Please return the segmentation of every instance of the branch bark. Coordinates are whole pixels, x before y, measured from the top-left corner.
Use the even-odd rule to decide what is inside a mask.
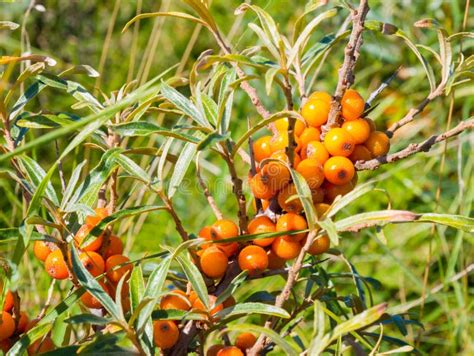
[[[327,123],[322,128],[322,138],[331,128],[340,126],[341,100],[347,88],[349,88],[354,82],[354,74],[353,74],[356,62],[359,56],[362,43],[362,36],[366,16],[369,10],[368,0],[361,0],[360,4],[357,10],[352,11],[353,27],[348,44],[345,49],[345,55],[343,63],[339,71],[339,77],[336,89],[333,98]]]
[[[428,139],[420,143],[415,143],[411,144],[404,149],[398,152],[384,156],[379,157],[368,161],[360,161],[356,162],[355,166],[357,170],[374,170],[378,168],[383,164],[392,163],[410,156],[419,152],[427,152],[437,143],[444,141],[465,131],[474,128],[474,119],[470,119],[462,122],[455,127],[442,134],[432,136]]]

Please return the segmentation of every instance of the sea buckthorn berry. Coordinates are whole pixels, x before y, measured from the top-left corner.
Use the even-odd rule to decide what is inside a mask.
[[[262,210],[265,211],[270,205],[270,200],[264,199],[260,199],[262,207]],[[252,202],[253,209],[256,213],[257,212],[257,208],[256,199],[253,199]]]
[[[319,218],[325,214],[328,210],[330,207],[330,205],[325,203],[316,203],[318,204],[314,204],[314,206],[316,213],[318,217]]]
[[[341,128],[345,130],[353,137],[355,145],[364,143],[369,137],[371,131],[369,125],[367,121],[363,119],[358,119],[344,122]]]
[[[349,183],[342,185],[335,185],[328,182],[328,183],[324,184],[325,196],[325,200],[330,203],[332,203],[336,197],[340,195],[343,196],[353,190],[355,186],[351,180]]]
[[[200,263],[201,269],[205,275],[211,278],[218,278],[222,277],[225,273],[227,269],[228,263],[228,259],[225,253],[216,246],[212,246],[204,250],[200,258]]]
[[[325,194],[324,189],[320,188],[315,188],[317,189],[312,189],[311,192],[312,200],[313,204],[320,203],[322,203],[324,200],[324,196]]]
[[[217,356],[217,354],[220,350],[224,348],[224,345],[218,344],[210,346],[207,350],[206,355],[207,356]]]
[[[286,263],[286,259],[284,259],[275,254],[275,253],[272,248],[267,251],[268,261],[269,261],[268,268],[273,270],[274,269],[279,269],[284,267]]]
[[[199,231],[198,236],[206,240],[212,240],[211,231],[211,226],[205,226]],[[211,243],[206,243],[201,245],[200,244],[200,248],[204,250],[205,249],[212,245]]]
[[[10,339],[0,340],[0,350],[5,354],[9,351],[12,346],[12,341]]]
[[[277,135],[272,137],[271,141],[270,139],[270,143],[271,153],[272,153],[283,150],[288,146],[288,135],[285,133],[280,133]]]
[[[232,242],[234,243],[228,243],[224,244],[222,243],[216,244],[216,248],[217,247],[226,254],[227,257],[229,258],[234,255],[238,250],[239,244],[236,242]]]
[[[331,95],[325,92],[321,91],[315,91],[317,92],[313,92],[309,97],[308,100],[320,100],[330,103],[332,99]]]
[[[120,238],[114,235],[111,235],[107,240],[106,238],[103,244],[102,248],[102,252],[104,259],[106,259],[111,256],[114,255],[119,255],[123,253],[123,244]]]
[[[88,308],[95,309],[101,309],[102,307],[102,303],[97,299],[89,292],[85,292],[80,298],[81,302]],[[110,291],[108,287],[103,281],[99,281],[99,283],[104,291],[109,295]]]
[[[341,101],[342,109],[342,115],[344,119],[348,121],[355,120],[361,117],[364,111],[365,106],[365,102],[358,92],[352,89],[348,89],[344,94]]]
[[[235,237],[239,235],[239,229],[236,224],[232,221],[228,219],[222,219],[215,222],[211,227],[211,236],[213,240],[223,240]]]
[[[105,270],[105,264],[104,260],[101,255],[95,252],[89,251],[91,252],[84,252],[79,255],[79,258],[85,268],[92,276],[96,277],[103,273]]]
[[[377,131],[376,125],[374,121],[372,119],[368,118],[363,118],[363,120],[365,120],[369,125],[371,133],[372,132]]]
[[[131,264],[127,264],[117,269],[113,268],[130,261],[126,256],[120,255],[114,255],[109,257],[106,261],[105,265],[105,269],[107,274],[107,278],[114,283],[118,283],[125,274],[133,269],[133,267]],[[130,273],[128,273],[127,278],[130,278]]]
[[[191,304],[186,295],[186,293],[180,290],[177,289],[170,292],[172,293],[166,295],[161,299],[160,304],[160,308],[164,310],[173,309],[178,310],[182,310],[186,311],[191,308]]]
[[[306,121],[309,125],[315,127],[319,127],[327,122],[330,109],[330,104],[326,101],[318,99],[314,99],[312,100],[308,100],[302,108],[301,110],[301,114]]]
[[[238,260],[239,266],[241,270],[247,270],[251,274],[258,273],[264,271],[268,266],[268,259],[267,255],[265,251],[262,247],[254,245],[250,245],[242,249],[238,256]]]
[[[272,245],[272,250],[275,254],[278,257],[285,260],[295,259],[300,253],[302,247],[298,241],[290,241],[280,237],[275,239]]]
[[[248,234],[257,234],[270,233],[275,232],[276,227],[272,220],[266,216],[258,216],[251,221],[248,225]],[[254,244],[263,247],[271,245],[275,238],[269,237],[271,238],[264,238],[252,240]]]
[[[308,248],[308,253],[312,255],[319,255],[325,253],[329,249],[330,245],[330,241],[328,235],[324,235],[320,237],[316,237],[313,241],[309,249]]]
[[[256,342],[257,338],[253,334],[248,332],[245,332],[238,335],[235,341],[235,346],[236,346],[243,351],[244,351],[253,347]]]
[[[312,127],[307,127],[303,132],[300,137],[300,143],[302,150],[305,150],[310,141],[320,141],[320,138],[321,132],[318,128]]]
[[[21,334],[25,332],[29,323],[29,318],[25,311],[21,311],[20,313],[20,317],[18,321],[16,332],[17,335]]]
[[[369,160],[372,159],[372,155],[370,151],[363,145],[356,145],[352,154],[348,157],[352,162],[363,161]]]
[[[353,138],[348,132],[341,128],[332,128],[326,135],[324,139],[324,144],[328,152],[333,156],[343,156],[347,157],[353,152],[355,144]]]
[[[38,240],[34,242],[34,255],[40,260],[44,262],[49,254],[50,254],[52,250],[47,242]]]
[[[223,348],[217,352],[217,356],[244,356],[244,354],[238,347],[232,346],[228,346]]]
[[[216,304],[217,297],[213,296],[214,295],[209,295],[209,301],[210,309],[209,314],[213,315],[220,311],[224,309],[223,303],[216,306],[215,302]],[[195,300],[192,304],[192,308],[195,309],[206,312],[208,312],[203,302],[196,296]]]
[[[276,130],[284,135],[288,130],[289,128],[289,119],[287,118],[281,118],[283,119],[279,119],[274,122]],[[301,135],[306,126],[305,125],[302,121],[296,119],[295,121],[294,132],[295,137],[297,137]]]
[[[3,311],[2,316],[0,322],[0,341],[7,339],[12,336],[15,331],[15,323],[11,315],[7,312]]]
[[[286,151],[279,151],[272,154],[271,158],[280,160],[288,164],[290,164],[290,162],[289,158],[285,152]],[[298,153],[296,152],[294,152],[293,157],[293,166],[296,167],[297,167],[301,160],[301,159]]]
[[[7,290],[4,300],[4,302],[2,310],[8,312],[10,312],[12,309],[14,305],[14,300],[13,293],[9,290]]]
[[[153,322],[153,336],[154,342],[156,346],[162,349],[168,349],[174,346],[177,342],[179,338],[180,333],[178,328],[174,321],[168,320],[158,320]]]
[[[226,300],[222,301],[224,302],[222,303],[224,308],[226,308],[234,306],[236,303],[236,301],[234,297],[233,296],[229,296]]]
[[[320,187],[323,183],[325,174],[324,175],[323,167],[319,161],[315,159],[305,159],[299,164],[296,170],[301,174],[306,181],[310,189],[315,189]]]
[[[288,213],[279,217],[277,221],[276,227],[276,231],[280,232],[287,231],[292,231],[303,230],[307,229],[307,223],[304,217],[294,213]],[[281,238],[290,241],[300,241],[306,236],[306,232],[296,234],[290,235],[282,235]]]
[[[51,338],[52,337],[45,337],[47,338],[37,340],[28,347],[28,355],[33,356],[39,355],[56,349],[56,347]]]
[[[95,211],[95,215],[93,216],[87,216],[85,220],[85,224],[88,225],[94,226],[98,224],[102,220],[109,215],[108,210],[105,208],[97,208],[93,211]]]
[[[250,177],[249,183],[252,193],[256,198],[261,199],[269,199],[273,197],[275,193],[270,187],[268,183],[263,180],[262,175],[261,173],[256,173],[251,179]]]
[[[280,207],[284,210],[288,212],[298,213],[303,210],[303,206],[300,199],[296,196],[297,194],[296,188],[294,184],[289,184],[279,192],[278,197],[278,203]]]
[[[370,135],[366,142],[364,144],[371,153],[373,157],[376,157],[384,155],[388,153],[390,148],[390,141],[388,137],[385,133],[378,131],[373,131]]]
[[[323,143],[322,143],[318,141],[310,141],[306,147],[306,149],[302,150],[301,155],[302,159],[314,159],[318,160],[321,164],[324,164],[329,158],[329,153]]]
[[[277,162],[270,162],[262,168],[262,178],[268,183],[272,190],[277,191],[281,189],[286,186],[289,182],[291,177],[288,168],[284,164]]]
[[[69,273],[68,268],[61,250],[57,249],[59,250],[52,251],[48,256],[45,261],[45,268],[47,272],[52,278],[56,279],[61,280],[65,279],[69,277]]]
[[[94,226],[86,224],[81,226],[81,227],[77,232],[74,239],[76,246],[80,248],[84,251],[95,251],[99,250],[102,245],[103,239],[102,235],[88,239],[87,243],[83,244],[83,241],[94,227]]]
[[[259,162],[267,158],[269,158],[272,152],[270,144],[270,142],[272,138],[271,136],[262,136],[253,143],[253,149],[254,157],[257,162]]]
[[[337,185],[343,185],[349,183],[355,175],[355,169],[353,163],[349,159],[345,157],[336,156],[329,158],[324,165],[324,175],[327,180],[331,183]]]

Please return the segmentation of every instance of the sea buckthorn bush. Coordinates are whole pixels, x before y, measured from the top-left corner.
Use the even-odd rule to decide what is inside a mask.
[[[0,190],[0,352],[8,355],[73,354],[206,355],[210,356],[428,353],[471,354],[473,347],[470,330],[472,262],[473,202],[472,118],[473,96],[472,16],[457,1],[432,11],[441,20],[417,16],[408,34],[406,20],[425,12],[417,3],[398,9],[396,4],[369,4],[367,0],[348,2],[310,1],[292,4],[292,11],[263,1],[246,2],[194,0],[164,1],[157,4],[113,1],[108,4],[29,4],[10,3],[0,25],[0,75]],[[93,38],[83,44],[67,31],[77,26],[105,30],[97,68],[76,61],[98,51]],[[173,52],[184,49],[181,59]]]

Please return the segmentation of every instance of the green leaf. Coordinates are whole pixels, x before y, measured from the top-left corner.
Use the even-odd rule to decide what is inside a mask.
[[[56,128],[62,126],[66,126],[79,119],[75,116],[62,113],[57,115],[49,115],[45,114],[37,115],[29,115],[21,116],[15,123],[16,126],[26,128],[45,128],[43,129]]]
[[[262,303],[258,303],[245,303],[237,304],[231,307],[225,309],[221,311],[216,314],[216,318],[225,318],[229,317],[253,315],[254,314],[268,315],[286,319],[290,318],[290,314],[286,310],[279,308],[275,306]]]
[[[103,317],[93,314],[78,314],[80,315],[75,315],[68,318],[63,321],[66,323],[75,325],[80,324],[103,325],[106,325],[112,321],[108,318]]]
[[[182,256],[177,258],[177,260],[181,266],[185,274],[187,279],[191,284],[194,290],[200,299],[207,308],[209,308],[209,302],[208,291],[204,280],[201,273],[194,263],[190,260],[188,256]]]
[[[353,190],[336,201],[334,202],[328,211],[325,215],[329,217],[335,216],[338,212],[351,203],[360,197],[374,190],[374,186],[375,186],[374,182],[369,182],[359,185]]]
[[[150,184],[152,179],[150,175],[131,159],[126,156],[122,154],[120,154],[115,158],[118,165],[125,171],[132,176],[135,177],[140,180],[147,184]]]
[[[9,30],[17,30],[15,29],[19,28],[19,24],[9,21],[0,21],[0,30],[8,29]]]
[[[474,218],[459,215],[441,214],[430,213],[421,214],[416,222],[428,222],[440,224],[448,226],[471,233],[474,233]]]
[[[28,347],[34,342],[42,337],[50,331],[53,326],[53,323],[43,323],[37,325],[21,337],[10,349],[6,354],[8,356],[13,356],[20,355],[27,350]]]
[[[178,189],[181,184],[188,169],[196,153],[197,147],[193,143],[188,143],[184,145],[184,146],[174,167],[173,173],[170,179],[168,190],[168,197],[172,198]]]
[[[363,228],[390,223],[411,222],[417,220],[417,214],[408,211],[394,210],[384,210],[380,211],[370,212],[358,214],[336,221],[336,225],[337,231],[358,231]]]
[[[157,134],[166,137],[173,137],[178,139],[182,141],[189,142],[197,143],[200,141],[198,139],[190,135],[185,134],[175,131],[164,128],[154,124],[141,121],[143,122],[134,122],[122,124],[114,125],[110,125],[111,130],[124,137],[144,136],[148,136],[152,134]]]
[[[203,320],[207,320],[207,316],[202,313],[196,313],[188,311],[176,310],[169,309],[167,310],[154,310],[152,313],[152,319],[155,320],[196,320],[200,321]]]
[[[303,206],[310,231],[312,231],[316,229],[318,221],[318,218],[313,205],[311,191],[308,185],[302,175],[293,169],[290,169],[291,176],[300,200]]]
[[[197,146],[197,151],[201,151],[208,147],[220,142],[224,141],[230,138],[230,136],[228,133],[224,135],[220,134],[217,132],[213,132],[205,137]]]
[[[179,12],[156,12],[152,13],[144,13],[136,16],[126,23],[126,24],[122,30],[122,34],[123,33],[133,24],[137,21],[141,20],[142,19],[160,17],[173,17],[180,18],[192,21],[207,27],[207,23],[204,21],[198,18],[185,13]]]
[[[77,183],[78,183],[82,169],[87,162],[85,159],[84,161],[77,165],[74,169],[72,173],[63,196],[63,198],[61,204],[61,209],[64,210],[71,197],[73,193]]]
[[[229,297],[233,295],[240,285],[246,281],[248,275],[248,271],[242,271],[241,273],[234,278],[226,289],[221,293],[219,295],[215,303],[217,305],[221,304],[222,303],[228,299]]]
[[[117,305],[113,301],[107,293],[92,275],[86,270],[81,261],[77,252],[76,248],[72,244],[71,251],[71,259],[73,270],[76,276],[78,281],[91,295],[95,297],[110,314],[116,321],[122,321]]]

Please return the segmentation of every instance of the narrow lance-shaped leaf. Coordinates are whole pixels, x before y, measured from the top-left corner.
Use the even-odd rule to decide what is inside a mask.
[[[176,192],[181,184],[188,169],[193,159],[197,149],[196,145],[191,143],[187,143],[182,150],[177,161],[175,167],[174,165],[174,170],[170,180],[168,191],[168,196],[169,198],[173,197]]]

